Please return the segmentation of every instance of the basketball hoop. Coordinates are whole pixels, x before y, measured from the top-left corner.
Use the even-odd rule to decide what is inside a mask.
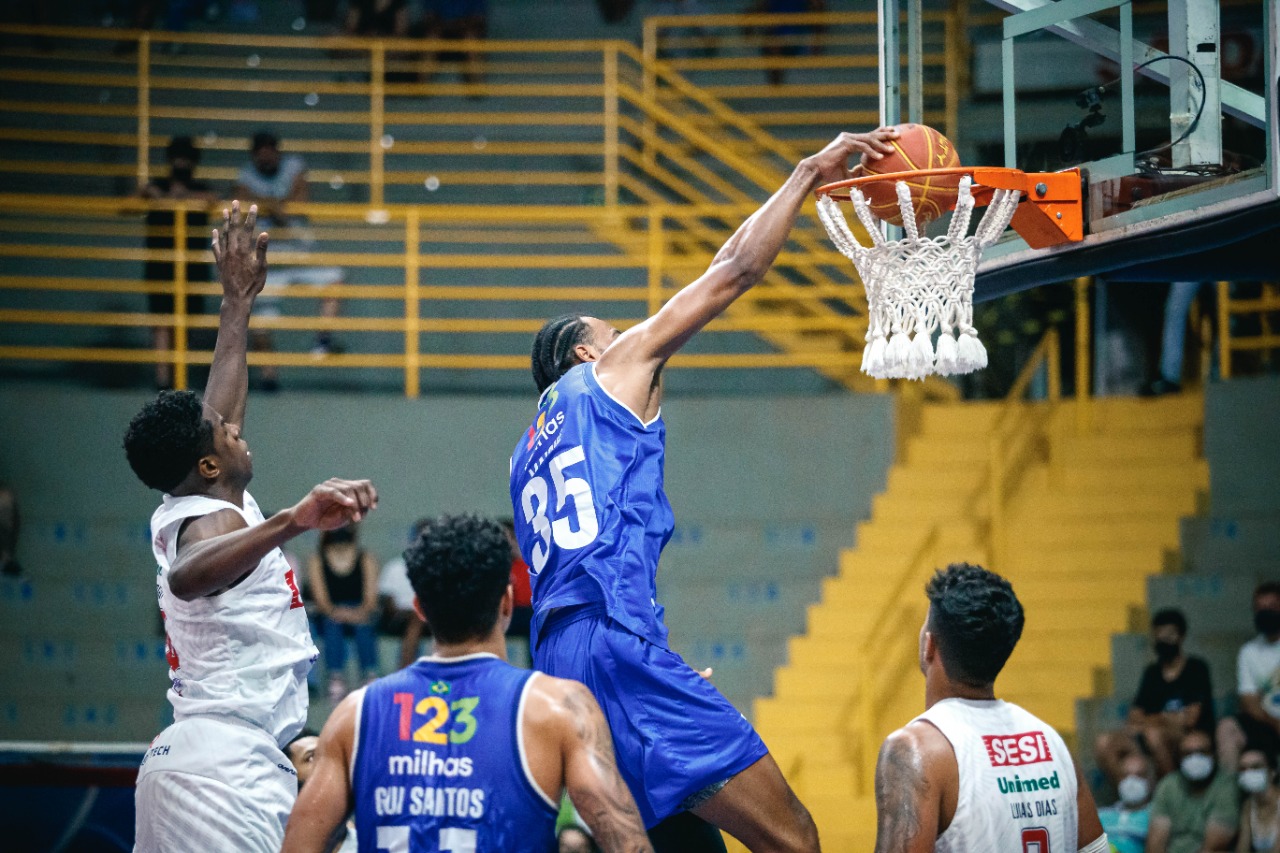
[[[983,249],[997,241],[1011,222],[1033,249],[1082,239],[1081,192],[1078,170],[1030,175],[1014,168],[935,169],[867,176],[824,185],[816,191],[818,214],[837,249],[853,262],[866,288],[870,316],[861,370],[875,378],[921,379],[933,373],[945,376],[969,373],[987,366],[987,353],[973,324],[972,296],[977,268]],[[954,213],[945,236],[924,237],[917,225],[909,181],[937,175],[959,175]],[[894,182],[905,233],[901,240],[886,240],[860,186],[884,181]],[[850,200],[873,245],[864,247],[854,236],[836,200]],[[988,206],[973,235],[967,234],[974,206]]]

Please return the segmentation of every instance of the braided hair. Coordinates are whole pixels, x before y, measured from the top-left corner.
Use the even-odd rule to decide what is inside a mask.
[[[565,314],[547,322],[539,331],[534,339],[531,356],[531,364],[534,381],[540,394],[573,367],[573,350],[576,345],[587,341],[590,334],[590,328],[584,321],[585,314]]]

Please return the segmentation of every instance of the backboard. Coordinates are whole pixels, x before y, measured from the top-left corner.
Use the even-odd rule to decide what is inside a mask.
[[[1037,172],[1079,167],[1084,187],[1084,240],[1045,249],[1032,249],[1012,230],[985,252],[978,274],[975,299],[988,299],[1042,284],[1094,274],[1115,281],[1264,279],[1275,275],[1274,246],[1280,244],[1280,132],[1277,120],[1278,22],[1274,3],[1232,0],[1169,0],[1136,8],[1126,0],[986,0],[996,15],[990,27],[971,26],[972,55],[969,102],[961,111],[957,143],[964,164],[1002,166]],[[914,90],[913,16],[919,14],[920,0],[881,0],[882,120],[900,122],[901,89]],[[904,10],[908,48],[901,51],[898,22]],[[905,82],[898,79],[899,62],[883,62],[884,57],[905,57]],[[975,18],[984,7],[974,3]]]

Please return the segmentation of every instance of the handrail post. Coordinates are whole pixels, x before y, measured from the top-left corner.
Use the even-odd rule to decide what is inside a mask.
[[[1061,346],[1060,337],[1056,327],[1049,330],[1046,354],[1047,388],[1049,403],[1056,405],[1061,399]]]
[[[373,207],[381,206],[384,202],[384,160],[385,150],[383,144],[385,133],[385,46],[380,40],[372,45],[370,59],[370,191],[370,202]]]
[[[605,204],[611,213],[615,212],[618,204],[619,160],[619,101],[618,52],[616,44],[610,43],[605,47],[603,59],[604,127],[603,151],[604,155],[604,192]]]
[[[656,103],[657,83],[655,65],[657,58],[658,31],[657,22],[651,18],[646,18],[643,28],[642,55],[642,95],[644,103],[651,108],[644,110],[643,123],[646,137],[641,141],[641,150],[642,160],[646,166],[652,166],[655,159],[655,152],[650,140],[656,129],[651,109]]]
[[[1080,277],[1075,280],[1075,362],[1076,430],[1077,434],[1083,434],[1089,430],[1091,416],[1090,406],[1091,386],[1090,354],[1091,350],[1091,318],[1089,300],[1090,277]]]
[[[863,658],[861,662],[860,707],[859,717],[862,728],[862,768],[861,779],[863,794],[869,794],[874,792],[875,766],[878,750],[876,740],[874,688],[874,669],[864,650]]]
[[[992,435],[989,444],[989,522],[987,559],[997,572],[1002,568],[1001,561],[1002,541],[1004,526],[1003,509],[1003,479],[1004,475],[1002,453],[1003,449],[1001,437],[998,433]],[[1008,405],[1019,405],[1016,401]]]
[[[944,109],[945,119],[944,124],[948,138],[955,139],[958,132],[958,117],[960,82],[960,66],[963,61],[965,47],[963,40],[960,36],[962,19],[955,8],[945,14],[944,22],[945,32],[944,37],[947,48],[944,60]]]
[[[145,185],[149,179],[150,139],[150,63],[151,41],[150,34],[144,31],[138,38],[137,64],[137,182],[140,187]]]
[[[657,205],[650,205],[648,213],[648,244],[647,316],[654,316],[662,306],[664,248],[663,221],[664,208]]]
[[[1226,380],[1231,378],[1230,308],[1230,284],[1225,281],[1219,281],[1217,285],[1217,314],[1219,357],[1219,374],[1221,379]]]
[[[406,216],[405,229],[405,371],[404,385],[406,398],[417,398],[420,394],[420,292],[419,288],[421,235],[419,209],[410,206]]]
[[[174,211],[174,311],[172,335],[173,347],[173,375],[174,389],[186,390],[188,382],[188,327],[187,304],[188,279],[187,260],[187,217],[188,211],[184,208],[179,208]]]

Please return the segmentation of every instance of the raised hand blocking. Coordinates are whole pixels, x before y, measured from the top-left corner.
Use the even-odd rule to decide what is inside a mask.
[[[251,298],[260,293],[265,285],[269,236],[266,231],[254,236],[257,220],[257,205],[251,205],[247,213],[242,216],[239,201],[233,201],[230,208],[223,211],[223,225],[221,229],[213,229],[211,246],[225,296]]]

